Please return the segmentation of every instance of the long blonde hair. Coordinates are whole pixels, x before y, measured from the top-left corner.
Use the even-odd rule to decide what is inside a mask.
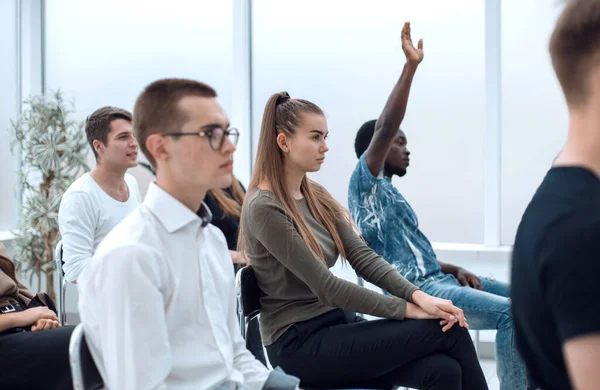
[[[227,215],[240,218],[241,214],[241,208],[245,195],[244,190],[237,179],[233,176],[232,184],[230,187],[232,198],[229,197],[223,189],[211,189],[207,192],[215,199],[219,206],[223,211],[224,215]]]
[[[286,91],[271,96],[267,102],[263,116],[256,160],[252,177],[248,190],[248,194],[256,190],[261,182],[266,181],[270,184],[271,190],[282,205],[287,215],[296,227],[300,235],[311,250],[321,261],[325,262],[324,254],[321,247],[306,221],[297,202],[291,194],[287,191],[283,169],[284,155],[277,143],[277,137],[280,132],[292,138],[301,122],[302,114],[309,113],[324,115],[321,109],[313,103],[302,99],[291,99]],[[346,252],[336,226],[336,220],[343,218],[350,220],[349,214],[331,195],[324,187],[309,179],[305,175],[301,183],[301,192],[313,217],[328,230],[342,258],[346,259]],[[244,210],[242,212],[238,243],[238,249],[244,252]]]

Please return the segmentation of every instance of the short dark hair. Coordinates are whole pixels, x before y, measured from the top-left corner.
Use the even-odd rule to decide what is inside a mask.
[[[371,120],[364,123],[360,128],[357,133],[355,140],[355,151],[358,159],[360,158],[368,148],[371,141],[373,137],[375,129],[376,120]]]
[[[98,156],[93,145],[93,140],[99,140],[106,145],[108,141],[108,135],[110,132],[110,123],[117,119],[123,119],[132,122],[132,114],[128,111],[121,108],[109,106],[105,106],[96,110],[86,119],[85,130],[87,139],[97,160]]]
[[[209,97],[217,97],[216,91],[211,87],[195,80],[170,78],[156,81],[147,86],[136,100],[134,111],[133,129],[140,148],[152,166],[156,168],[155,160],[146,147],[146,141],[149,136],[156,133],[175,130],[183,125],[187,119],[185,114],[179,110],[178,105],[181,99],[188,96]]]
[[[600,0],[569,0],[558,20],[550,40],[549,49],[552,62],[554,69],[563,91],[568,105],[573,106],[584,104],[589,94],[589,77],[594,69],[600,64]]]

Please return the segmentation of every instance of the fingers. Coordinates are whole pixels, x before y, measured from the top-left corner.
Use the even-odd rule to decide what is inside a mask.
[[[407,39],[409,35],[409,22],[405,22],[403,27],[402,30],[401,35],[402,39]]]
[[[469,281],[466,276],[465,276],[462,274],[458,274],[457,279],[462,286],[469,286]]]
[[[484,289],[482,284],[479,278],[475,277],[472,278],[473,287],[479,290],[483,291]]]
[[[445,301],[443,305],[441,305],[441,309],[447,313],[451,314],[457,321],[461,327],[469,328],[465,318],[463,310],[453,305],[452,301],[446,300]],[[445,317],[441,318],[447,319],[449,319]]]
[[[423,39],[420,39],[418,42],[418,48],[419,50],[423,50]]]
[[[468,328],[468,325],[465,318],[463,310],[458,308],[454,307],[454,314],[456,317],[458,321],[460,326]]]
[[[442,331],[445,332],[450,329],[456,324],[456,320],[451,321],[443,320],[439,322],[442,327]]]
[[[53,320],[58,321],[58,317],[52,312],[50,313],[45,313],[41,315],[39,319]]]
[[[61,326],[58,321],[53,320],[49,319],[41,319],[31,328],[32,332],[38,331],[42,331],[59,328]]]

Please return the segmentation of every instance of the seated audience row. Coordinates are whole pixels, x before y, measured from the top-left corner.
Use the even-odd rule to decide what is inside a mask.
[[[544,306],[539,290],[526,299],[524,274],[530,275],[537,289],[539,272],[526,262],[540,255],[524,246],[538,229],[531,216],[537,204],[547,201],[543,186],[526,214],[515,245],[515,265],[524,275],[513,274],[519,289],[516,337],[508,285],[438,261],[430,242],[419,228],[416,213],[390,180],[405,175],[410,161],[406,134],[401,128],[414,75],[423,57],[422,40],[414,47],[408,22],[402,30],[402,46],[407,62],[378,120],[365,123],[357,134],[355,148],[359,161],[349,183],[349,210],[344,209],[324,188],[306,176],[320,169],[326,158],[328,127],[322,109],[308,100],[291,98],[286,92],[274,94],[265,105],[255,167],[247,192],[231,171],[239,132],[231,127],[212,87],[187,79],[162,79],[147,86],[137,100],[133,114],[115,107],[103,107],[89,116],[85,130],[98,163],[94,170],[76,181],[65,194],[60,211],[66,278],[79,284],[81,317],[93,357],[108,388],[296,389],[299,384],[313,388],[390,388],[401,385],[424,389],[484,389],[488,388],[467,328],[497,330],[498,375],[502,389],[549,388],[596,388],[599,382],[581,343],[595,343],[593,321],[584,319],[570,302],[560,313],[569,313],[569,325],[556,324],[561,337],[552,332],[541,335],[552,342],[552,366],[534,360],[539,349],[528,340],[537,339],[528,311]],[[15,278],[11,261],[1,256],[3,295],[10,297],[0,318],[0,331],[31,336],[0,335],[0,344],[18,343],[26,351],[37,330],[47,330],[57,357],[70,333],[69,328],[60,328],[51,308],[31,307],[35,299]],[[245,349],[237,321],[232,265],[251,264],[261,290],[261,331],[270,362],[280,368],[269,370]],[[580,40],[591,34],[586,28],[573,33],[569,26],[595,11],[574,0],[560,18],[552,40],[552,56],[573,117],[579,120],[570,130],[570,143],[576,144],[590,118],[580,108],[584,99],[560,72],[561,43],[569,37]],[[137,163],[138,146],[157,173],[143,202],[134,179],[125,172]],[[349,263],[358,275],[384,290],[385,296],[337,277],[329,270],[340,258]],[[594,170],[595,160],[578,159],[583,152],[574,146],[561,153],[555,164],[570,166],[581,164]],[[517,342],[527,361],[530,378],[518,351]],[[356,313],[383,318],[367,322]],[[594,290],[585,281],[581,286],[584,292]],[[585,51],[571,53],[585,59]],[[12,332],[24,327],[33,332]],[[23,309],[10,313],[15,304]]]

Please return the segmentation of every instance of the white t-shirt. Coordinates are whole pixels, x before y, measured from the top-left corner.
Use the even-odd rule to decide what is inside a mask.
[[[95,181],[88,172],[71,184],[63,196],[59,211],[59,227],[62,238],[64,263],[63,270],[68,281],[76,281],[80,274],[93,255],[97,247],[107,234],[141,203],[141,198],[137,182],[133,176],[125,173],[125,181],[129,190],[129,197],[127,201],[121,202],[108,195]]]

